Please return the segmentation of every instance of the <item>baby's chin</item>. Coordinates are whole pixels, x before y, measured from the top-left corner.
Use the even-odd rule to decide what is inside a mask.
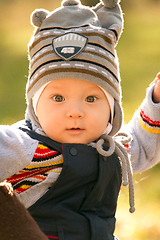
[[[82,140],[76,139],[63,139],[63,140],[55,138],[51,138],[53,141],[58,142],[62,144],[82,144],[87,145],[95,141],[97,139],[86,139]]]
[[[76,133],[76,131],[70,131],[66,133],[65,131],[65,133],[58,136],[53,134],[52,136],[52,134],[48,134],[48,137],[55,141],[56,142],[58,142],[62,144],[66,143],[67,144],[86,144],[86,145],[96,141],[98,139],[99,139],[102,134],[90,134],[92,135],[86,134],[85,130],[83,131],[79,131],[78,129]]]
[[[58,141],[57,139],[57,141],[53,139],[51,139],[62,144],[82,144],[86,145],[90,143],[91,142],[85,141],[77,141],[79,140],[75,141],[74,140],[72,141],[68,141],[70,140],[66,141],[68,140],[64,141]]]

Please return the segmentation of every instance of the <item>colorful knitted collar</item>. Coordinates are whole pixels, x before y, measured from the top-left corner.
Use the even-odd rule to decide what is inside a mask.
[[[15,192],[19,194],[40,183],[45,180],[50,172],[60,173],[63,165],[63,158],[61,153],[55,150],[51,149],[46,146],[42,144],[39,144],[35,152],[32,162],[28,165],[22,170],[18,172],[18,173],[7,179],[8,182],[11,183],[15,191]]]

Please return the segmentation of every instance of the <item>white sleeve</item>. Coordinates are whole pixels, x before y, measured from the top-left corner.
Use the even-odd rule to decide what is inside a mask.
[[[38,145],[38,141],[30,138],[27,134],[13,125],[11,126],[5,125],[1,125],[0,128],[0,182],[11,176],[15,174],[20,170],[21,170],[32,161],[35,151]]]
[[[160,160],[160,103],[154,103],[152,100],[152,94],[154,86],[151,86],[148,90],[145,98],[140,107],[135,113],[132,119],[126,127],[129,132],[131,133],[132,137],[132,139],[129,150],[131,155],[131,160],[134,172],[141,172],[146,170],[152,167],[157,164]]]

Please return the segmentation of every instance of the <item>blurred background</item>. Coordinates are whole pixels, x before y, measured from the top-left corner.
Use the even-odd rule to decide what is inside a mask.
[[[125,124],[129,121],[143,99],[145,95],[146,88],[155,77],[160,70],[160,0],[122,0],[121,5],[124,12],[125,23],[125,27],[117,48],[120,64],[121,80],[122,78],[123,99],[122,99],[125,116]],[[17,0],[0,0],[0,57],[0,124],[11,124],[24,118],[25,106],[25,85],[27,80],[28,70],[27,45],[34,30],[30,23],[30,15],[33,10],[37,8],[44,8],[51,11],[55,8],[60,6],[61,0],[29,0],[25,1]],[[134,175],[136,206],[136,211],[133,215],[128,212],[128,189],[122,188],[118,203],[117,218],[116,235],[122,240],[160,240],[160,229],[159,225],[160,213],[160,187],[159,180],[160,168],[159,165],[143,173]],[[99,1],[96,0],[83,0],[82,4],[93,6]]]

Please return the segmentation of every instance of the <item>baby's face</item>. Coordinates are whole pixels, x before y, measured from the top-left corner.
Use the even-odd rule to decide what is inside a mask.
[[[65,143],[77,143],[86,144],[91,142],[95,140],[101,136],[105,130],[107,126],[110,116],[110,109],[108,101],[103,91],[96,85],[92,83],[86,81],[70,79],[62,79],[53,81],[46,86],[41,95],[38,101],[37,106],[37,116],[41,126],[47,136],[54,140],[58,142]]]

